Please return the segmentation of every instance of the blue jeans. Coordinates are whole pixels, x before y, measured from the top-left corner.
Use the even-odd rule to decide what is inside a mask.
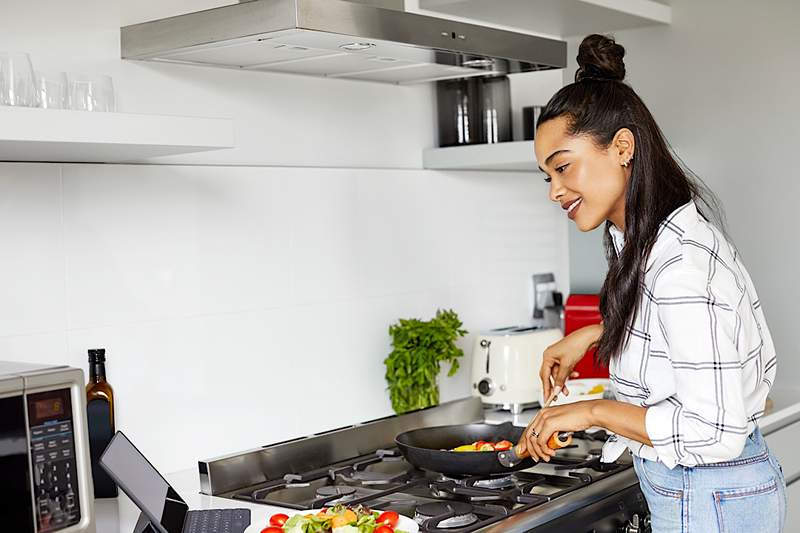
[[[785,481],[782,470],[775,456],[770,452],[761,432],[757,429],[748,437],[742,454],[734,460],[693,467],[678,466],[671,470],[661,463],[634,457],[634,466],[651,513],[653,533],[770,533],[783,531],[786,509]]]

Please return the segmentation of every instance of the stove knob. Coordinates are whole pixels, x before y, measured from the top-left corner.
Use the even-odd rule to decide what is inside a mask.
[[[483,378],[478,384],[478,390],[482,395],[486,396],[490,396],[494,390],[494,386],[492,382],[489,378]]]
[[[634,514],[628,523],[623,530],[623,533],[639,533],[642,531],[640,527],[640,520],[638,514]]]

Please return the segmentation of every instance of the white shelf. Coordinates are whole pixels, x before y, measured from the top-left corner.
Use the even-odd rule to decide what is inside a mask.
[[[581,36],[591,33],[602,33],[647,26],[671,23],[671,7],[663,1],[647,0],[503,0],[503,9],[498,9],[497,0],[419,0],[419,8],[428,12],[471,19],[533,32],[564,37]]]
[[[538,164],[535,158],[533,141],[510,142],[426,149],[423,153],[423,166],[428,169],[445,170],[486,170],[538,172]]]
[[[80,162],[140,162],[154,157],[232,148],[234,144],[233,124],[230,119],[76,111],[0,106],[0,161]]]

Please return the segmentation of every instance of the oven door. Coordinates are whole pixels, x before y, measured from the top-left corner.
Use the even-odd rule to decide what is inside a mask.
[[[16,378],[0,382],[0,471],[3,479],[0,485],[0,516],[5,530],[23,533],[35,533],[35,515],[33,505],[31,472],[30,468],[25,401],[23,393],[23,379]]]

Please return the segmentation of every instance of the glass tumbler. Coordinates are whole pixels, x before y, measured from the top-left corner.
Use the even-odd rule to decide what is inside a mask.
[[[102,75],[98,76],[89,76],[81,74],[68,74],[68,83],[69,107],[74,110],[111,112],[115,111],[115,103],[113,82],[111,77]]]
[[[38,106],[38,99],[36,89],[34,72],[29,54],[14,52],[0,52],[0,105],[34,107]]]
[[[36,86],[39,98],[39,103],[40,107],[48,109],[68,109],[67,78],[65,72],[51,73],[44,73],[36,71],[35,76]]]

